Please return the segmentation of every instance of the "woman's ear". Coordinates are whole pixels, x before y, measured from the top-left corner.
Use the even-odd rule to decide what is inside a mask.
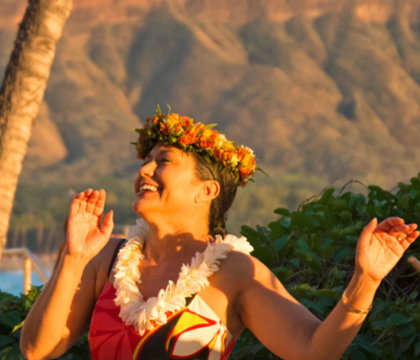
[[[220,191],[220,185],[218,181],[214,180],[206,180],[202,182],[202,184],[201,189],[196,196],[196,201],[197,203],[202,202],[206,202],[211,201],[219,195]]]

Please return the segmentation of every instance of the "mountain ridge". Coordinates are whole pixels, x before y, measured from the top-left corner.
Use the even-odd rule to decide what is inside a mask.
[[[140,18],[155,8],[165,6],[175,12],[183,13],[189,16],[193,16],[199,19],[210,18],[214,21],[224,23],[232,23],[236,25],[247,23],[261,17],[274,21],[286,21],[298,16],[314,19],[331,12],[346,12],[367,23],[385,23],[391,19],[396,18],[410,24],[419,22],[420,16],[420,4],[415,0],[401,2],[393,0],[292,0],[262,0],[258,1],[248,0],[238,0],[234,2],[228,2],[220,0],[90,0],[74,0],[73,17],[77,16],[80,20],[79,25],[87,26],[105,21],[110,22],[130,21],[130,19]],[[2,10],[0,14],[0,28],[5,28],[13,26],[21,21],[22,14],[26,6],[26,0],[1,0]],[[96,11],[98,7],[102,8],[100,14]]]
[[[362,69],[353,68],[364,58],[356,59],[351,65],[351,85],[347,85],[347,65],[341,66],[347,59],[334,60],[342,51],[359,52],[358,43],[370,41],[369,37],[376,36],[379,41],[373,59],[390,86],[379,96],[400,99],[400,112],[406,113],[405,100],[415,97],[408,112],[420,114],[418,101],[416,53],[412,61],[413,52],[405,51],[396,39],[396,45],[381,50],[381,44],[394,40],[377,30],[378,22],[387,21],[384,26],[389,28],[391,13],[398,30],[393,33],[418,51],[418,37],[408,25],[417,22],[418,6],[414,0],[401,3],[390,1],[268,1],[251,2],[246,0],[229,3],[214,1],[130,1],[93,0],[75,2],[74,10],[59,46],[44,106],[56,120],[58,128],[67,111],[72,111],[63,99],[70,97],[62,85],[74,87],[73,92],[83,88],[80,102],[100,102],[95,86],[101,84],[103,96],[114,99],[124,116],[131,119],[131,129],[150,113],[157,103],[166,104],[169,97],[176,112],[177,107],[186,109],[189,114],[195,105],[188,96],[176,95],[170,81],[165,86],[163,101],[155,98],[157,77],[172,75],[180,78],[186,94],[194,92],[194,81],[210,92],[217,92],[221,98],[210,100],[213,106],[205,104],[205,94],[198,95],[199,107],[208,116],[201,116],[202,120],[212,122],[212,117],[219,118],[223,128],[236,134],[239,142],[250,143],[241,128],[252,130],[252,120],[230,123],[234,116],[228,109],[236,104],[227,105],[224,101],[225,96],[232,101],[250,82],[262,87],[258,93],[272,99],[272,107],[277,109],[275,116],[276,122],[265,126],[259,136],[263,139],[266,132],[275,137],[269,143],[279,144],[279,137],[284,143],[279,148],[286,160],[297,147],[307,147],[311,154],[313,144],[295,135],[301,125],[322,124],[321,135],[333,142],[342,142],[343,131],[349,131],[347,121],[363,109],[382,121],[376,121],[378,128],[393,142],[404,139],[404,129],[379,108],[371,109],[369,103],[377,101],[375,93],[370,101],[362,87],[367,86]],[[284,91],[279,84],[289,90],[287,96],[294,94],[301,97],[299,106],[289,106],[278,98]],[[263,161],[272,163],[278,155],[266,149],[254,142]],[[21,11],[23,2],[2,1],[8,15]],[[63,149],[57,153],[67,154],[67,163],[78,156],[73,154],[75,146],[64,139]],[[247,110],[242,119],[258,115],[266,105],[262,103],[253,111]],[[280,129],[296,137],[292,143],[281,133],[277,139],[271,130]],[[163,50],[151,42],[151,38],[162,45],[169,34],[176,35]],[[233,103],[248,101],[250,95],[258,96],[255,89]],[[206,67],[212,71],[205,84],[200,79]],[[384,66],[390,58],[398,64],[389,71]],[[408,127],[413,121],[413,116],[409,114],[402,119]],[[412,80],[400,60],[404,60],[414,75]],[[404,83],[408,97],[400,95],[402,87],[395,78]],[[372,82],[378,82],[377,87],[382,86],[383,80],[373,75]],[[362,34],[368,22],[375,23],[369,28],[370,34]],[[221,116],[212,109],[226,107]],[[29,152],[39,157],[48,150]],[[36,158],[28,154],[29,163],[36,164]],[[288,166],[286,170],[299,171],[299,166]],[[371,13],[382,14],[382,19],[372,18]],[[40,163],[54,164],[50,160],[41,159]],[[285,122],[284,118],[293,118],[293,123]],[[209,65],[201,66],[194,63],[200,61]],[[55,157],[57,164],[64,158]],[[327,32],[323,27],[326,22],[329,28]],[[129,137],[126,127],[122,133]],[[363,89],[354,89],[354,83]],[[365,51],[372,51],[371,44]],[[415,144],[413,139],[404,140]],[[167,63],[157,59],[163,57]],[[337,122],[337,116],[344,118]],[[124,156],[129,157],[127,149]]]
[[[230,139],[253,147],[262,167],[272,169],[275,174],[289,175],[317,184],[342,183],[352,178],[389,187],[413,177],[420,168],[420,146],[415,135],[420,131],[420,4],[416,1],[269,1],[152,0],[144,1],[78,0],[58,46],[42,109],[34,127],[21,178],[22,187],[33,181],[48,187],[53,184],[77,188],[104,178],[132,179],[139,165],[131,142],[135,140],[133,129],[140,126],[146,117],[152,115],[158,103],[166,112],[166,104],[170,104],[173,110],[206,123],[217,123]],[[24,9],[24,1],[0,0],[0,71],[3,71],[12,47],[18,21]],[[272,208],[278,205],[264,199]],[[274,177],[268,186],[276,186]]]

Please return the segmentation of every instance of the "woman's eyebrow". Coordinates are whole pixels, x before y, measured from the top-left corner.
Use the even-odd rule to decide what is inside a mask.
[[[161,152],[162,156],[164,154],[170,153],[174,153],[175,152],[170,149],[165,149],[161,150]]]
[[[160,156],[162,156],[168,154],[168,153],[171,154],[175,153],[172,149],[168,148],[161,148],[155,155],[155,157]],[[146,161],[150,161],[153,157],[153,154],[152,156],[150,152],[143,160],[146,162]]]
[[[178,155],[180,151],[176,151],[179,149],[169,148],[167,148],[163,147],[158,154],[162,155],[171,154]]]

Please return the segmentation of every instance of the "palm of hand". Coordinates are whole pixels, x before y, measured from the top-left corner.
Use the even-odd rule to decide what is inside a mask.
[[[69,243],[69,251],[72,253],[77,253],[82,252],[88,250],[87,248],[95,247],[98,242],[102,242],[103,235],[100,230],[99,226],[100,222],[100,217],[94,215],[89,213],[83,212],[85,213],[79,213],[70,218],[69,219],[68,237]]]
[[[356,253],[356,267],[375,280],[382,280],[397,263],[401,258],[406,250],[418,235],[415,224],[405,225],[403,220],[399,218],[388,218],[376,226],[376,219],[373,220],[363,231],[360,237]]]
[[[68,240],[68,252],[73,255],[83,256],[89,258],[97,254],[105,244],[111,233],[113,225],[110,212],[106,216],[103,227],[101,229],[101,221],[103,213],[105,201],[105,193],[103,190],[99,191],[94,191],[88,190],[83,193],[81,193],[74,198],[72,202],[68,224],[67,238]]]

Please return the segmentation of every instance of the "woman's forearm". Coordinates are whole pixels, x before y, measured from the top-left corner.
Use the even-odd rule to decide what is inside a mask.
[[[66,346],[62,342],[66,343],[69,335],[67,327],[69,315],[73,310],[72,308],[75,295],[79,288],[85,267],[85,263],[81,260],[67,255],[64,255],[61,259],[56,270],[30,311],[26,319],[22,330],[20,344],[22,352],[27,359],[42,359],[57,356],[56,351],[61,352],[61,348]]]
[[[318,359],[340,359],[341,356],[357,334],[370,309],[375,293],[379,286],[380,282],[372,280],[367,276],[356,271],[351,280],[346,290],[344,295],[324,321],[318,326],[312,337],[312,346],[315,353],[320,355]]]

